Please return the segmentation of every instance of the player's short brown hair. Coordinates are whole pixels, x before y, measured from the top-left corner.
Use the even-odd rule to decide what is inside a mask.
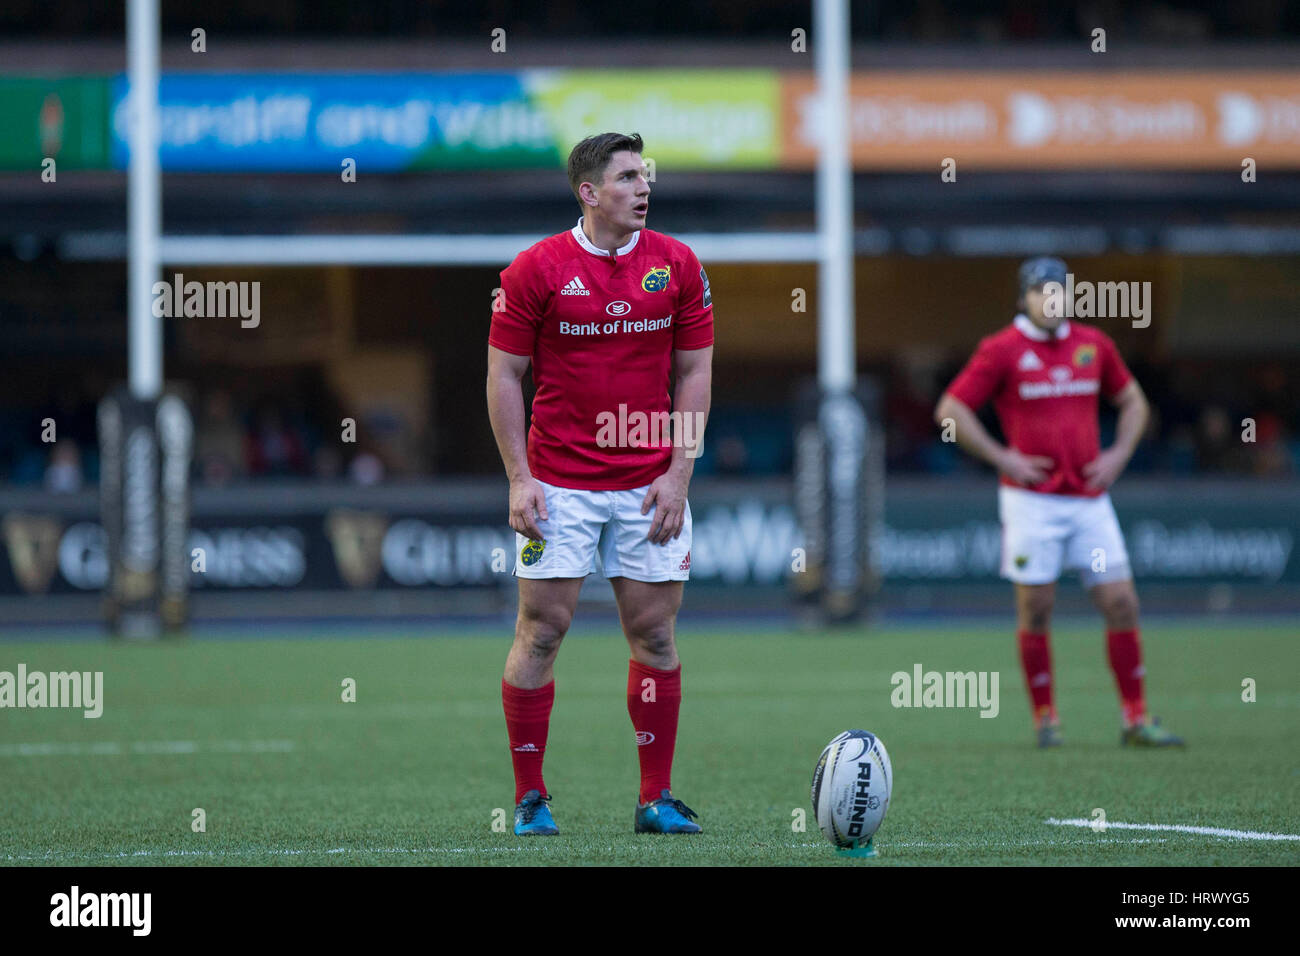
[[[567,172],[572,190],[581,207],[583,206],[578,189],[583,182],[603,182],[603,176],[613,154],[620,151],[628,151],[640,154],[643,150],[643,140],[637,132],[630,135],[610,132],[587,137],[573,147],[568,159]]]

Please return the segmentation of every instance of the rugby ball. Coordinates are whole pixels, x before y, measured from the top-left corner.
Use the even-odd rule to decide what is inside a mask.
[[[879,828],[888,809],[892,788],[892,770],[889,757],[883,744],[874,734],[861,730],[850,730],[837,735],[823,750],[815,768],[811,789],[812,805],[817,822],[826,837],[839,848],[850,848],[865,845]]]

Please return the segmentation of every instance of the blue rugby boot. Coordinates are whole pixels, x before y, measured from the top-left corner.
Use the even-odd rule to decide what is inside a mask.
[[[549,835],[558,835],[559,831],[552,817],[548,804],[552,795],[542,797],[537,789],[526,791],[522,800],[515,809],[514,824],[514,833],[518,836]]]
[[[1126,747],[1157,748],[1162,747],[1184,747],[1185,743],[1183,739],[1162,728],[1158,718],[1151,721],[1143,721],[1125,728],[1121,735],[1121,746]]]
[[[701,832],[703,828],[689,819],[697,815],[681,801],[673,798],[669,790],[663,789],[660,798],[645,805],[638,804],[635,817],[634,833],[657,833],[672,834]]]

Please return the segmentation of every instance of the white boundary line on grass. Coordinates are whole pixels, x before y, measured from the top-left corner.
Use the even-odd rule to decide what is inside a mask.
[[[1132,823],[1104,821],[1104,829],[1118,829],[1175,832],[1242,839],[1267,840],[1300,840],[1300,834],[1285,834],[1188,825]],[[1096,820],[1078,818],[1068,819],[1049,818],[1046,823],[1052,825],[1103,828],[1103,824]]]
[[[364,854],[420,855],[429,854],[489,854],[531,852],[543,852],[549,844],[538,841],[524,845],[495,847],[368,848],[335,848],[322,850],[273,848],[218,850],[190,850],[140,851],[94,854],[50,852],[44,854],[8,855],[0,858],[7,862],[23,862],[71,860],[102,860],[152,858],[294,856]],[[1124,845],[1170,842],[1162,838],[1133,838],[1106,840],[1034,840],[979,844],[978,848],[1037,846],[1073,846]],[[909,842],[888,844],[881,848],[976,848],[976,844]],[[778,845],[785,849],[830,848],[826,841]],[[605,852],[624,849],[607,846]]]
[[[115,756],[127,754],[166,755],[179,755],[203,752],[214,753],[283,753],[295,750],[295,742],[291,740],[219,740],[211,741],[174,740],[170,741],[100,742],[89,743],[71,742],[53,742],[0,744],[0,757],[81,756]]]

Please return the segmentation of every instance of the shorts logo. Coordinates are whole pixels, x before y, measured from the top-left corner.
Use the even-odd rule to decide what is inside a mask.
[[[521,549],[521,561],[524,566],[531,566],[537,563],[541,559],[545,545],[545,540],[531,540]]]
[[[643,278],[641,285],[642,289],[647,292],[657,292],[666,289],[670,280],[670,268],[665,266],[650,270]]]
[[[1073,358],[1073,365],[1080,367],[1085,367],[1093,363],[1096,358],[1096,346],[1092,344],[1085,344],[1078,347],[1075,352]]]
[[[687,554],[679,566],[678,571],[690,571],[691,562],[690,551],[688,550]]]
[[[655,739],[655,735],[650,732],[640,731],[636,731],[636,742],[638,746],[643,746],[652,743]]]
[[[1029,558],[1025,555],[1017,555],[1014,559],[1014,563],[1018,569],[1023,569],[1028,564]]]

